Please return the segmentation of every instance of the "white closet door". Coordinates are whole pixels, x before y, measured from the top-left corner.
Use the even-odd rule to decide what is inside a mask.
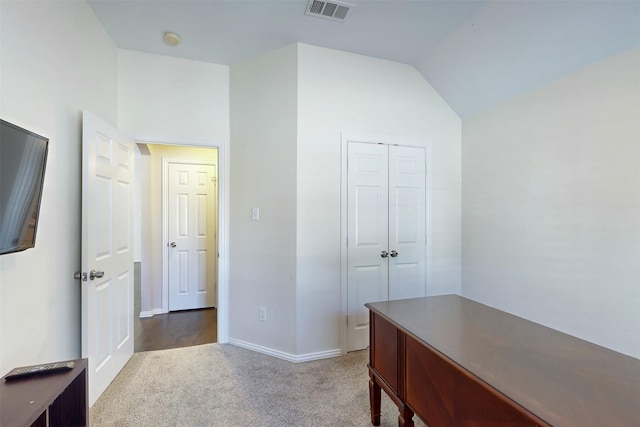
[[[356,142],[348,142],[347,204],[347,270],[347,350],[352,351],[366,348],[369,343],[369,315],[364,303],[424,296],[426,293],[426,157],[424,148]]]

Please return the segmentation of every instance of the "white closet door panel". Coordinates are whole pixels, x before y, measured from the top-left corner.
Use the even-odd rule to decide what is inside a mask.
[[[356,143],[349,143],[348,152],[349,159],[348,176],[348,282],[348,341],[350,350],[365,348],[368,344],[369,332],[368,310],[363,305],[368,302],[388,300],[388,260],[381,257],[381,253],[388,250],[388,155],[386,146],[376,144]]]
[[[426,295],[426,180],[425,149],[419,147],[389,146],[389,251],[391,255],[389,259],[389,299],[413,298]]]

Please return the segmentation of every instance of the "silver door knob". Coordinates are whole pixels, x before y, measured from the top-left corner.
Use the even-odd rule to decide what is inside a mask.
[[[170,247],[174,248],[178,245],[174,242],[171,242],[169,245]]]
[[[396,257],[398,256],[398,252],[397,252],[394,250],[392,250],[390,254],[390,256],[395,258]]]
[[[89,274],[89,276],[90,280],[94,280],[96,278],[100,278],[104,277],[104,272],[102,271],[91,270]]]
[[[389,254],[388,252],[383,250],[381,253],[381,257],[383,258],[387,258]]]

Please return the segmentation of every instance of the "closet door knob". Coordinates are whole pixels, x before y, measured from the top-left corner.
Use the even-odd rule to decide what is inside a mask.
[[[395,258],[396,257],[398,256],[398,252],[397,252],[394,250],[392,250],[390,256]]]
[[[90,280],[94,280],[96,278],[100,278],[104,277],[104,272],[102,271],[96,271],[95,269],[90,271],[89,276]]]
[[[383,250],[381,253],[381,257],[383,258],[387,258],[389,254],[388,252]]]

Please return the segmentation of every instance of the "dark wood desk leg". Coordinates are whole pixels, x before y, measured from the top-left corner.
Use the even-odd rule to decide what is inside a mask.
[[[371,421],[374,426],[380,426],[381,404],[381,388],[376,382],[372,373],[369,370],[370,379],[369,383],[370,405],[371,417]]]
[[[400,412],[398,419],[398,423],[399,427],[414,427],[414,424],[413,419],[414,413],[408,406],[404,405],[403,404],[403,408],[399,408]]]

